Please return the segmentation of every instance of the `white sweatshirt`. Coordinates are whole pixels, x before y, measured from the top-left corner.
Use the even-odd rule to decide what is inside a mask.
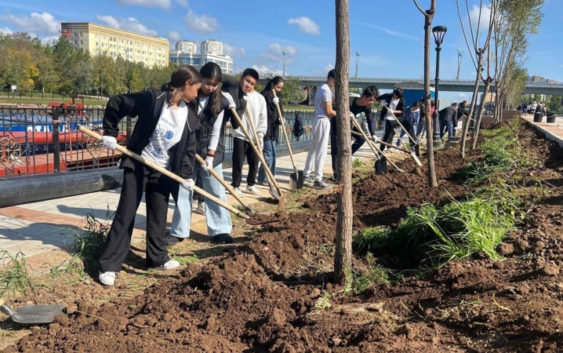
[[[267,109],[266,102],[263,96],[256,91],[251,92],[243,96],[247,103],[247,108],[242,116],[241,115],[242,122],[245,126],[251,137],[254,138],[251,126],[249,122],[249,117],[246,110],[250,110],[251,115],[259,137],[263,137],[267,130]],[[239,128],[233,130],[232,135],[234,137],[248,141],[242,131],[239,126]]]

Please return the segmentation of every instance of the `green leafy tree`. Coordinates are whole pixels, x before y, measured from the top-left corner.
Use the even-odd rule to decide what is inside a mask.
[[[287,104],[298,104],[302,102],[306,98],[306,94],[300,86],[298,79],[285,79],[284,82],[284,87],[279,96],[282,103]]]

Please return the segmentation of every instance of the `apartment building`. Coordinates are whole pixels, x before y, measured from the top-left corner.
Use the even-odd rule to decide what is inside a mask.
[[[121,57],[122,59],[133,62],[142,63],[148,67],[164,67],[169,65],[169,43],[167,39],[154,37],[123,30],[85,22],[63,22],[61,25],[61,35],[68,40],[74,47],[88,52],[92,55],[105,55],[115,58]]]
[[[170,62],[179,65],[191,65],[198,69],[205,64],[209,62],[217,63],[220,66],[223,73],[229,74],[233,74],[233,61],[232,57],[223,54],[223,42],[212,40],[205,40],[201,44],[199,53],[197,50],[197,43],[190,41],[179,41],[176,45],[176,50],[170,50],[169,57]]]

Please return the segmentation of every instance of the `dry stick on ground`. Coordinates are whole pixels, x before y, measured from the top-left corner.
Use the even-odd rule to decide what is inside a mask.
[[[187,180],[153,162],[146,159],[140,155],[127,149],[126,147],[117,144],[115,149],[130,157],[163,174],[181,184],[185,183]],[[212,201],[236,215],[242,218],[248,219],[251,217],[229,205],[202,189],[194,185],[193,190],[197,192],[202,196]],[[98,140],[102,141],[102,136],[99,134],[83,126],[80,126],[80,131]]]
[[[204,159],[196,153],[196,159],[202,166],[206,168],[207,172],[208,172],[227,189],[232,196],[249,212],[254,215],[257,212],[253,208],[244,202],[238,193],[234,191],[233,187],[229,184],[212,168],[208,168]]]
[[[267,176],[271,183],[273,183],[275,187],[275,190],[279,195],[271,195],[277,198],[279,202],[278,209],[284,209],[286,200],[284,196],[281,191],[281,189],[277,183],[273,175],[265,162],[265,160],[259,149],[254,142],[248,131],[244,125],[235,108],[230,108],[234,118],[239,125],[243,133],[249,141],[248,141],[251,146],[259,158],[261,163],[262,163]]]

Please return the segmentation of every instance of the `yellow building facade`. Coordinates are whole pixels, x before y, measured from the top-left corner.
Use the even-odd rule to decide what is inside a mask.
[[[86,22],[63,22],[61,25],[61,35],[68,40],[77,49],[81,49],[88,52],[92,55],[106,55],[115,59],[119,57],[125,60],[133,62],[142,63],[148,67],[163,67],[168,66],[169,60],[169,43],[167,39],[154,37]]]

